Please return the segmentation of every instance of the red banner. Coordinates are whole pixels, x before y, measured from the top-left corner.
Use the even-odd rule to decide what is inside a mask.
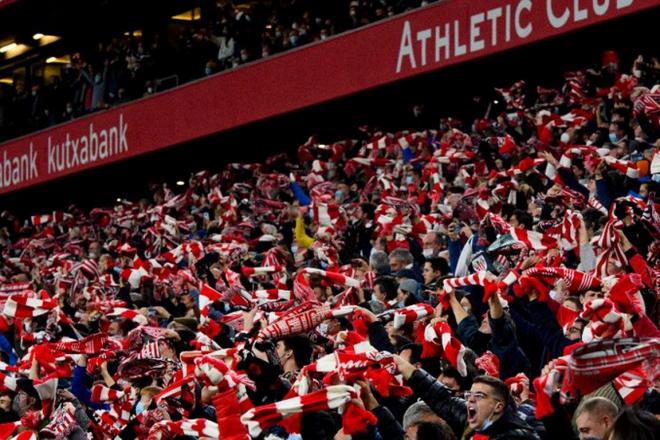
[[[657,0],[449,0],[350,32],[321,43],[314,44],[122,106],[0,145],[0,194],[47,181],[76,172],[171,146],[371,88],[411,76],[491,54],[657,6]]]

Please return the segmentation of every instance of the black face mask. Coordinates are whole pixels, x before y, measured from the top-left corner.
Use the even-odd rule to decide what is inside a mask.
[[[262,360],[255,357],[248,364],[246,371],[250,379],[254,380],[258,388],[266,387],[270,386],[279,380],[280,373],[282,375],[282,370],[279,364],[276,365]]]
[[[262,389],[276,383],[279,379],[280,374],[282,374],[282,369],[276,356],[274,350],[269,349],[263,350],[267,347],[257,347],[260,351],[264,351],[268,356],[269,362],[263,360],[255,356],[251,351],[245,350],[242,354],[243,359],[237,364],[238,368],[245,371],[250,379],[254,381],[258,388]]]

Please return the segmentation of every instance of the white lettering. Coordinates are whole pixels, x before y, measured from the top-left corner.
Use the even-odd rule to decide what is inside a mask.
[[[99,153],[99,157],[100,159],[104,159],[109,156],[108,155],[108,138],[107,131],[105,130],[101,130],[100,135]]]
[[[450,56],[450,50],[449,23],[445,23],[444,28],[444,35],[441,36],[440,30],[440,26],[435,26],[435,62],[438,63],[441,61],[440,52],[441,49],[444,49],[444,59],[448,60]]]
[[[20,162],[18,157],[14,157],[11,162],[12,164],[12,173],[11,177],[14,184],[15,184],[21,181],[20,176]]]
[[[52,140],[50,136],[48,138],[48,174],[55,172],[55,169],[54,150],[52,147]]]
[[[574,16],[573,18],[575,22],[581,21],[587,18],[587,9],[580,9],[580,0],[574,0],[574,11],[573,9]]]
[[[467,47],[465,44],[461,44],[459,40],[460,40],[460,27],[459,20],[454,20],[454,56],[459,56],[463,55],[467,53]]]
[[[13,185],[17,185],[25,181],[38,177],[37,162],[37,153],[34,149],[31,142],[28,149],[25,153],[12,156],[8,156],[7,151],[4,151],[0,163],[0,188],[6,188]]]
[[[128,124],[124,122],[123,118],[123,114],[120,114],[119,123],[120,140],[119,145],[119,151],[128,151],[127,135]]]
[[[491,21],[492,37],[491,43],[493,47],[497,45],[497,19],[502,16],[502,8],[498,7],[490,10],[486,13],[487,19]]]
[[[508,42],[511,40],[511,5],[506,5],[505,10],[505,41]]]
[[[404,24],[398,58],[397,65],[396,74],[401,72],[403,58],[408,57],[411,68],[416,69],[416,63],[414,55],[414,51],[412,41],[410,22],[407,19]]]
[[[78,149],[78,145],[80,141],[80,139],[74,139],[70,144],[72,152],[72,158],[70,167],[77,166],[79,165]],[[67,136],[68,138],[68,133]]]
[[[66,152],[64,149],[65,145],[64,144],[60,144],[55,146],[56,152],[56,161],[57,171],[61,171],[65,169],[66,164],[65,159]]]
[[[532,30],[531,19],[524,28],[521,24],[521,14],[524,9],[531,12],[532,6],[531,0],[523,0],[518,3],[515,12],[515,27],[516,33],[519,38],[526,38],[531,34]]]
[[[478,26],[481,22],[482,24],[485,20],[485,13],[480,13],[470,17],[470,51],[475,52],[484,49],[484,41],[480,37],[480,30]]]
[[[605,14],[607,11],[609,7],[609,0],[604,0],[602,4],[598,4],[598,0],[593,0],[593,8],[594,12],[597,16],[601,16]]]
[[[108,139],[109,147],[109,155],[113,155],[119,153],[118,131],[117,127],[111,127],[108,132],[109,132],[109,141]],[[120,124],[121,126],[121,121]]]
[[[555,16],[552,5],[552,0],[546,0],[546,10],[549,21],[551,25],[555,28],[560,28],[564,26],[569,18],[570,12],[568,8],[565,9],[563,13],[559,16]]]
[[[632,5],[633,1],[634,0],[617,0],[617,9],[621,9],[629,6]]]
[[[432,34],[431,29],[425,29],[425,30],[417,32],[417,39],[421,44],[421,65],[424,66],[426,65],[426,52],[427,48],[426,41],[430,38]]]
[[[90,161],[95,162],[98,157],[98,136],[93,128],[93,124],[91,122],[89,127]]]
[[[7,153],[5,150],[3,158],[3,167],[2,165],[3,173],[3,182],[5,187],[6,187],[10,186],[12,182],[11,179],[12,179],[11,172],[11,164],[10,160],[7,159]]]
[[[83,165],[87,164],[89,160],[89,153],[88,140],[86,136],[82,136],[80,139],[81,148],[80,155],[80,163]]]
[[[37,151],[33,151],[33,145],[34,144],[30,143],[29,153],[30,159],[30,179],[38,178],[37,159]]]

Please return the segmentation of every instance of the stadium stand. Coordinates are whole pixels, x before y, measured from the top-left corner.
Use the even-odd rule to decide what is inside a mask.
[[[16,192],[17,209],[0,211],[0,437],[16,439],[381,439],[652,439],[658,436],[660,241],[660,61],[652,54],[578,48],[566,71],[555,60],[567,51],[561,39],[506,56],[502,53],[450,71],[464,87],[442,92],[448,107],[424,106],[416,95],[404,106],[409,90],[425,92],[442,77],[434,75],[396,82],[378,91],[327,103],[320,98],[315,109],[291,108],[264,117],[260,110],[204,133],[209,143],[230,124],[241,146],[218,157],[206,152],[202,134],[186,127],[195,121],[176,114],[178,139],[149,139],[149,129],[138,116],[158,95],[18,140],[29,152],[6,160],[11,144],[0,146],[0,180],[6,194]],[[392,25],[398,55],[386,67],[414,77],[424,67],[426,28],[449,13],[440,3],[329,41],[354,43]],[[47,182],[63,176],[70,161],[96,153],[136,163],[135,174],[89,170],[89,189],[61,186],[71,192],[48,202],[26,196],[26,185],[34,195],[46,184],[22,176],[42,172],[37,140],[48,138],[47,167],[63,168]],[[294,52],[219,75],[215,78],[253,78],[296,59]],[[155,182],[106,203],[93,194],[106,183],[110,191],[140,185],[148,167]],[[343,126],[311,138],[303,115],[321,125],[342,125],[359,116],[348,137],[338,135]],[[189,99],[214,80],[206,79],[160,95],[164,99]],[[293,146],[257,148],[281,135],[275,127],[305,140]],[[149,155],[122,155],[138,142],[155,144]],[[337,53],[323,43],[298,52],[315,63],[314,52]],[[174,184],[168,171],[205,164]],[[476,67],[499,70],[495,88]],[[618,25],[584,31],[602,38]],[[260,78],[285,89],[290,78]],[[394,103],[407,109],[388,121]],[[636,14],[627,23],[650,23]],[[301,97],[325,92],[317,90],[305,89]],[[373,119],[363,123],[362,105]],[[81,204],[62,205],[71,196]],[[72,166],[70,180],[81,170]]]

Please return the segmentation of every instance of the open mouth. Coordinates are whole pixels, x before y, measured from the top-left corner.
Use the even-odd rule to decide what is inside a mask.
[[[468,406],[467,409],[467,418],[469,423],[471,423],[475,421],[477,416],[477,409],[473,406]]]

